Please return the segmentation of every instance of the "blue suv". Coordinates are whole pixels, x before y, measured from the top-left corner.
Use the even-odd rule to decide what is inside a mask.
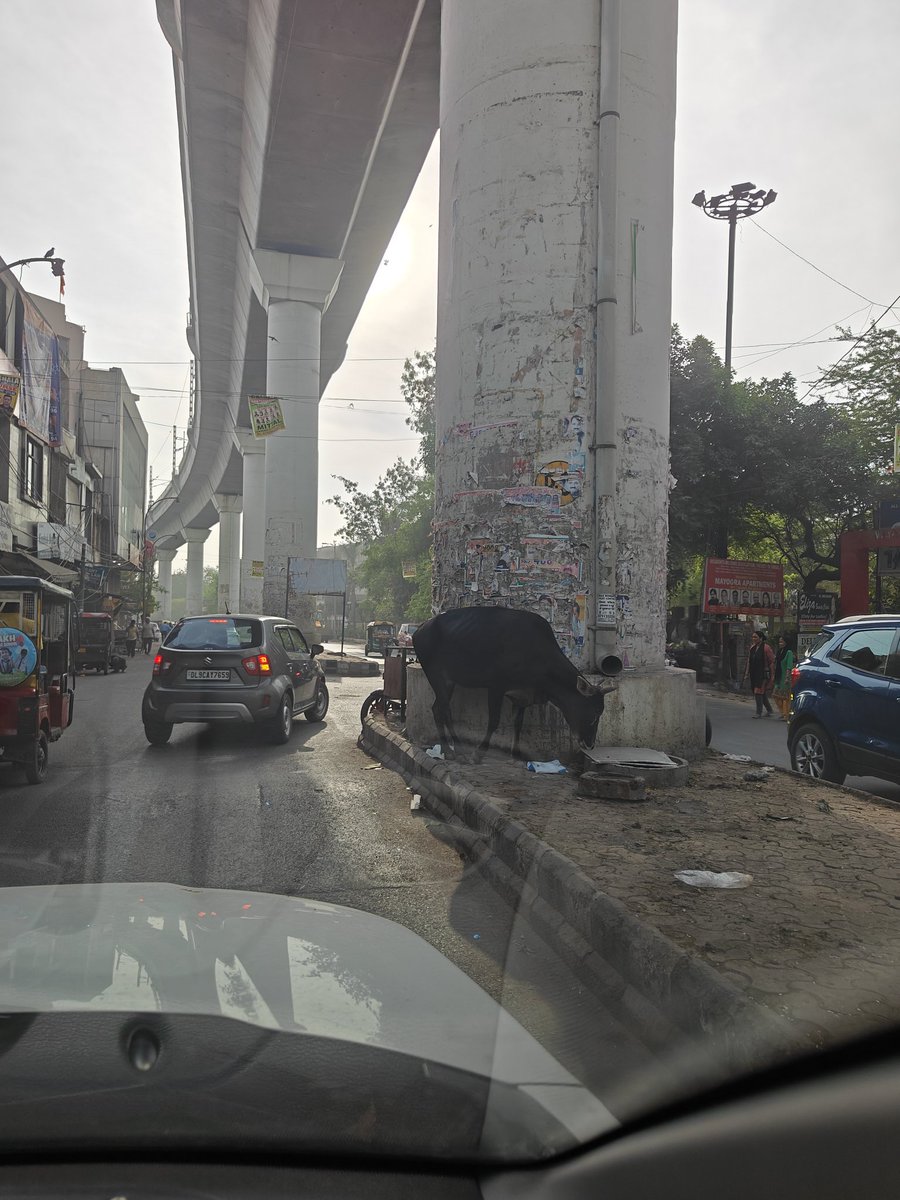
[[[870,775],[892,782],[900,782],[900,615],[852,617],[825,627],[793,674],[793,699],[788,730],[788,746],[793,770],[818,778],[841,784],[847,775]]]

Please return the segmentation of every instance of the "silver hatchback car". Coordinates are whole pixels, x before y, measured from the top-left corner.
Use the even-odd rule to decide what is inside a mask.
[[[225,614],[185,618],[176,624],[155,656],[152,677],[143,696],[142,717],[147,740],[153,745],[165,745],[175,724],[194,722],[255,724],[272,742],[283,743],[289,739],[294,718],[302,712],[311,722],[322,722],[328,710],[329,697],[322,668],[314,659],[324,648],[318,645],[309,646],[299,628],[282,618]]]

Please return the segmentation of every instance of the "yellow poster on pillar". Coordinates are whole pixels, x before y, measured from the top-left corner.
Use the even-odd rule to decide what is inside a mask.
[[[249,395],[248,400],[249,412],[252,431],[255,437],[259,438],[271,435],[286,428],[280,399],[276,397],[258,396]]]

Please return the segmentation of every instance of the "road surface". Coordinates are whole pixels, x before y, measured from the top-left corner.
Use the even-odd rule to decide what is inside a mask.
[[[124,674],[78,678],[74,724],[52,747],[46,783],[29,788],[16,766],[0,764],[0,882],[4,886],[53,882],[146,881],[302,895],[367,910],[397,921],[424,937],[502,1003],[554,1054],[606,1100],[616,1080],[649,1063],[647,1052],[590,995],[552,950],[455,851],[451,830],[426,814],[410,813],[410,795],[399,776],[378,766],[357,747],[360,704],[378,682],[372,678],[328,678],[332,704],[325,722],[316,726],[300,717],[287,746],[264,745],[251,729],[177,725],[167,747],[149,748],[140,721],[140,701],[153,661],[138,654]]]

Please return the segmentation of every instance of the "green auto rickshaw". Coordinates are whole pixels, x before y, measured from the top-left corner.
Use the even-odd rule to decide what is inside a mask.
[[[387,653],[396,643],[396,635],[395,626],[389,622],[376,620],[368,623],[366,627],[366,636],[365,655],[379,654],[386,658]]]

